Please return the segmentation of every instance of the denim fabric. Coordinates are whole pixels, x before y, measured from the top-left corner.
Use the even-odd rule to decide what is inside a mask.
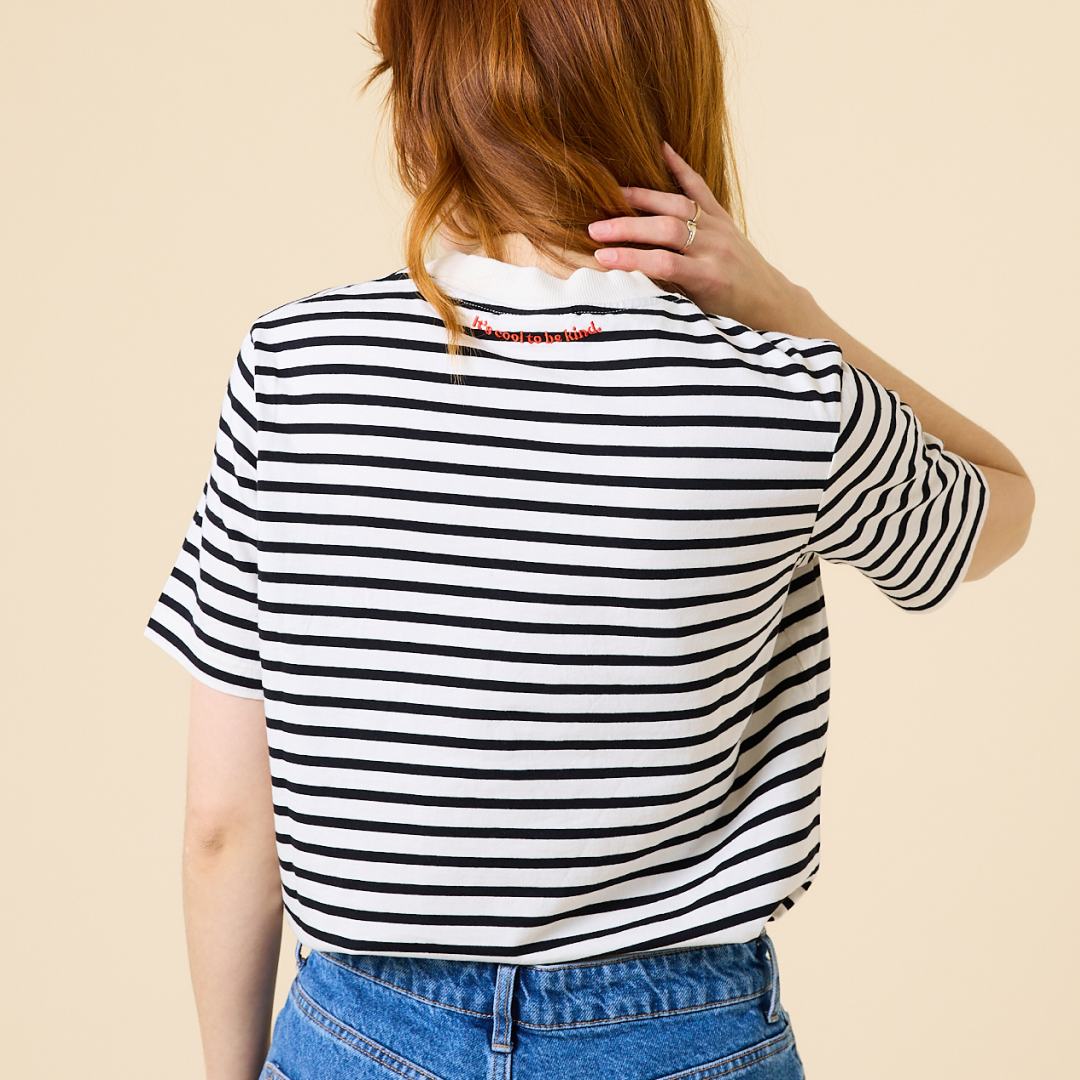
[[[286,1003],[276,1020],[263,1080],[635,1080],[710,1080],[735,1074],[742,1080],[802,1080],[804,1075],[788,1017],[781,1005],[773,943],[764,935],[748,943],[689,949],[546,967],[315,952],[303,960]]]

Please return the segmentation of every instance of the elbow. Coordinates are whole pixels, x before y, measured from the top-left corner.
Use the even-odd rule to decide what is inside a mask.
[[[262,849],[268,853],[276,848],[272,820],[242,812],[230,812],[226,809],[217,807],[195,808],[189,806],[185,817],[183,856],[185,863],[191,865],[210,865],[224,863],[236,858],[244,859]]]
[[[202,862],[218,860],[235,845],[238,831],[236,824],[223,817],[193,813],[189,810],[185,820],[183,848],[185,862]]]
[[[280,873],[273,826],[265,827],[249,821],[208,816],[193,819],[189,813],[185,826],[182,862],[182,873],[185,897],[195,896],[205,888],[234,888],[238,881],[251,901],[256,902],[269,912],[279,910],[281,903]]]

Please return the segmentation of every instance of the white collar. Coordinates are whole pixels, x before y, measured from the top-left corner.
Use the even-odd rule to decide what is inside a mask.
[[[510,307],[542,308],[586,305],[618,307],[638,298],[672,295],[639,271],[597,270],[586,267],[579,268],[564,280],[535,267],[521,267],[482,256],[451,251],[425,263],[426,267],[439,284],[450,291],[464,293]]]

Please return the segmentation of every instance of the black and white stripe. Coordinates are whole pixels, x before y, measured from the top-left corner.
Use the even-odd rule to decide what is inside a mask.
[[[600,331],[570,342],[519,342],[479,332],[452,380],[443,326],[404,273],[296,301],[260,320],[242,345],[223,404],[214,461],[185,543],[145,633],[208,685],[265,702],[285,903],[297,935],[312,948],[540,963],[563,962],[629,950],[750,940],[807,888],[818,865],[819,787],[827,724],[829,648],[817,555],[857,565],[900,607],[921,611],[942,603],[962,578],[985,513],[986,487],[978,470],[923,434],[910,410],[825,343],[757,333],[662,291],[640,273],[579,271],[567,280],[455,252],[431,265],[470,323],[478,317],[501,334],[552,335],[592,324]]]

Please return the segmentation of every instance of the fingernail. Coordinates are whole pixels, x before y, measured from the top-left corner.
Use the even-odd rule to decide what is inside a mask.
[[[612,264],[616,262],[618,257],[615,251],[608,249],[599,249],[594,253],[594,257],[601,263],[608,263]]]
[[[597,237],[602,237],[609,234],[611,228],[608,222],[604,221],[599,221],[590,224],[588,227],[590,234]]]

